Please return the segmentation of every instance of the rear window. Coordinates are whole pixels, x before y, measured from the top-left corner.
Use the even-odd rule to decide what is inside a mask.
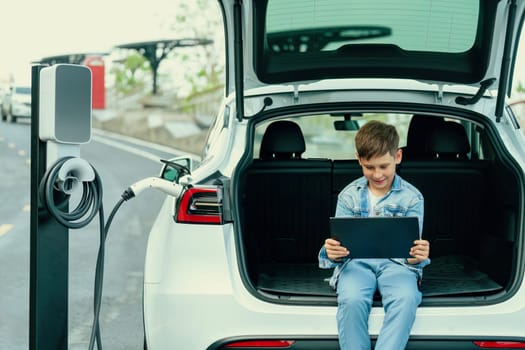
[[[337,160],[357,159],[354,139],[359,128],[370,120],[378,120],[395,126],[400,138],[399,147],[403,148],[407,146],[408,132],[413,115],[402,113],[359,113],[351,115],[318,114],[292,117],[283,119],[292,121],[299,126],[304,137],[305,143],[305,151],[300,157],[305,158],[319,158]],[[464,121],[463,125],[470,136],[471,152],[468,157],[478,159],[485,159],[484,153],[479,141],[479,137],[474,124]],[[259,123],[255,129],[253,158],[259,158],[262,139],[266,129],[274,120],[269,120]],[[445,121],[461,122],[458,120],[451,118],[444,118]]]
[[[337,115],[321,114],[290,118],[284,119],[292,121],[299,125],[304,137],[306,146],[306,150],[302,157],[307,158],[350,159],[356,159],[356,153],[354,141],[355,136],[360,126],[371,120],[379,120],[396,126],[400,139],[400,147],[406,146],[408,128],[411,116],[410,114],[390,113],[383,114],[371,113],[365,113],[358,116],[351,117],[353,125],[344,130],[337,130],[335,125],[344,121],[345,117]],[[267,121],[258,125],[256,129],[254,147],[254,158],[258,158],[260,153],[260,146],[263,135],[268,125],[274,121]]]
[[[259,81],[268,84],[276,84],[325,79],[360,78],[381,78],[410,79],[465,84],[479,83],[483,79],[490,60],[490,51],[498,4],[497,0],[297,0],[252,0],[254,7],[253,17],[254,29],[253,33],[254,67]]]
[[[479,11],[479,0],[403,0],[285,0],[269,0],[267,8],[266,30],[272,52],[289,51],[332,51],[350,43],[354,44],[359,43],[391,44],[405,50],[414,51],[447,52],[453,53],[466,52],[473,46],[476,36]],[[326,30],[332,27],[332,31]]]

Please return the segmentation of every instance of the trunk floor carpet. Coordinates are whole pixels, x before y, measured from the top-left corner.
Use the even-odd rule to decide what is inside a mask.
[[[476,263],[464,256],[453,255],[440,257],[433,259],[431,264],[424,269],[421,290],[424,296],[466,295],[499,291],[502,287],[476,268]],[[261,266],[257,288],[266,292],[293,295],[324,296],[335,296],[335,291],[329,286],[328,282],[333,270],[326,270],[318,268],[317,264],[290,264],[281,263],[277,264],[269,264]]]

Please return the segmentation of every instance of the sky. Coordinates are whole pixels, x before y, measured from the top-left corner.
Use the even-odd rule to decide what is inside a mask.
[[[71,53],[79,53],[88,51],[101,52],[108,51],[115,45],[139,41],[172,38],[170,29],[177,4],[180,0],[149,0],[145,2],[135,2],[127,0],[91,0],[87,1],[67,0],[18,0],[9,2],[9,6],[3,6],[0,22],[0,42],[2,54],[0,56],[0,83],[8,83],[10,78],[14,78],[16,83],[29,83],[31,74],[31,62],[43,57]]]

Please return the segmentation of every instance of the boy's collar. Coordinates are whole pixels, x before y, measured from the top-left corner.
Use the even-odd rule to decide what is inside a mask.
[[[401,177],[396,173],[394,174],[394,178],[392,184],[392,185],[389,191],[393,190],[396,191],[401,190]],[[361,181],[358,186],[360,189],[365,188],[367,188],[368,182],[368,181],[364,175],[361,179]]]
[[[394,176],[394,181],[393,179],[391,190],[400,190],[401,188],[401,179],[398,175],[397,172]]]

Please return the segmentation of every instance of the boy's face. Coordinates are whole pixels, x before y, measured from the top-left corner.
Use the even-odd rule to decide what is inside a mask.
[[[387,153],[382,156],[377,156],[366,159],[358,157],[359,164],[361,165],[364,176],[367,178],[370,191],[376,195],[385,195],[391,188],[395,173],[396,167],[401,161],[402,156],[402,152],[399,148],[394,156],[387,152]]]

